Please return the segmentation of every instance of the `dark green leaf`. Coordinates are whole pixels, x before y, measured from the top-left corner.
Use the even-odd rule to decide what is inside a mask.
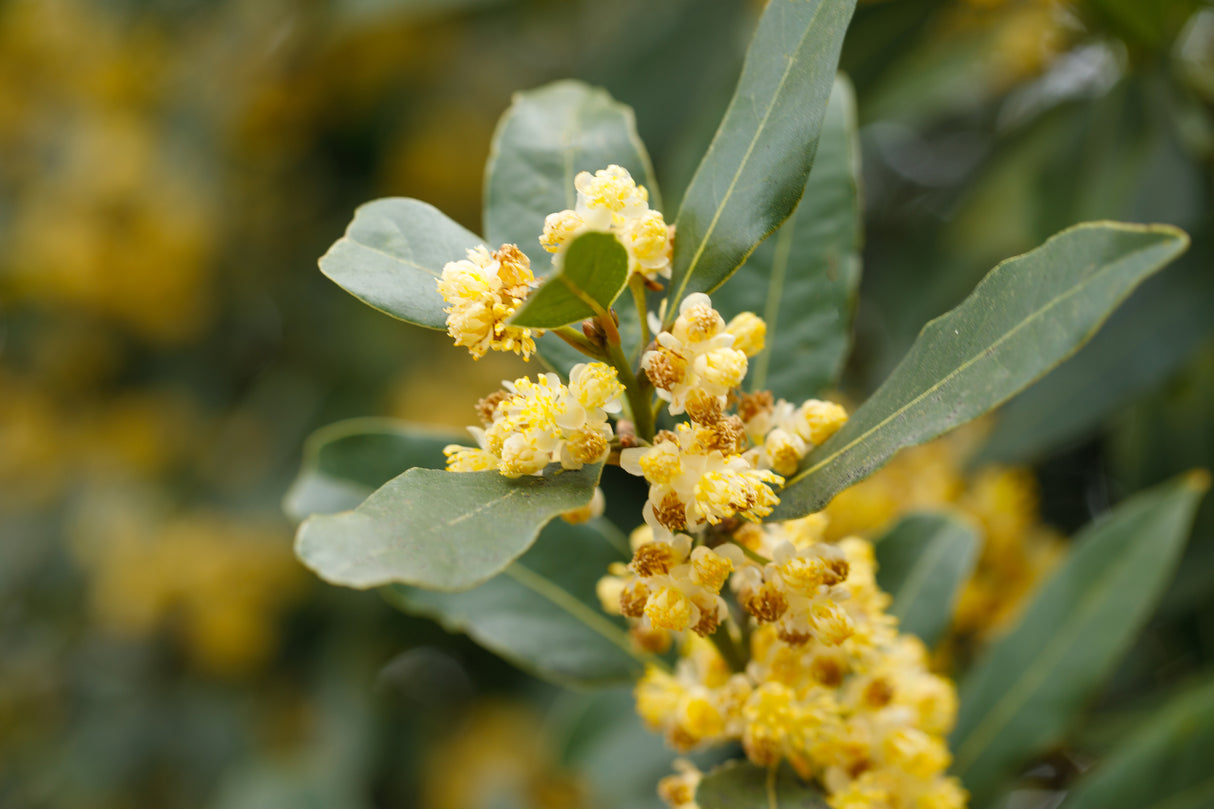
[[[492,247],[513,242],[531,258],[536,276],[548,273],[552,256],[539,245],[545,218],[552,213],[574,208],[576,197],[574,178],[580,171],[594,172],[611,164],[620,165],[649,190],[651,207],[660,210],[660,199],[648,156],[637,134],[632,109],[613,100],[606,91],[572,80],[563,80],[529,91],[517,93],[495,132],[486,169],[484,229]]]
[[[313,433],[305,444],[302,468],[284,498],[284,510],[291,519],[298,522],[313,514],[324,514],[353,509],[379,487],[405,470],[415,467],[442,469],[445,465],[442,447],[463,440],[456,436],[437,433],[433,429],[385,418],[356,418],[329,425]]]
[[[628,276],[628,255],[624,246],[611,233],[587,232],[578,237],[566,247],[560,271],[547,279],[540,287],[532,292],[510,321],[513,325],[542,329],[552,329],[578,322],[596,315],[596,310],[607,312],[626,284]]]
[[[333,583],[362,589],[397,582],[442,590],[459,590],[474,587],[501,571],[531,546],[542,527],[559,514],[589,503],[602,466],[589,466],[577,471],[561,471],[554,464],[540,477],[506,478],[495,471],[460,473],[413,468],[384,485],[354,510],[330,515],[313,515],[300,526],[296,539],[296,555],[321,577]]]
[[[771,772],[746,761],[732,761],[721,765],[704,776],[697,789],[696,800],[700,809],[769,809],[774,806],[783,809],[828,809],[823,793],[816,785],[803,783],[787,766]]]
[[[515,95],[512,106],[502,118],[495,133],[486,170],[485,227],[490,244],[515,243],[530,256],[537,277],[550,273],[551,257],[538,243],[547,214],[575,207],[574,177],[581,171],[596,171],[614,163],[623,167],[649,191],[651,207],[661,210],[660,196],[647,153],[636,132],[632,109],[615,101],[607,92],[570,79]],[[546,334],[537,341],[538,355],[552,368],[561,373],[586,359],[553,334]],[[626,296],[616,310],[629,356],[638,354],[641,330],[635,306]]]
[[[319,261],[322,272],[348,292],[374,308],[399,319],[434,329],[445,329],[444,302],[436,287],[445,263],[465,259],[467,249],[483,244],[483,240],[450,219],[431,205],[408,198],[388,198],[373,201],[359,207],[345,235],[334,244]]]
[[[1078,782],[1062,805],[1063,809],[1196,809],[1214,805],[1214,774],[1210,767],[1210,754],[1214,747],[1214,681],[1208,681],[1198,689],[1182,695],[1151,715],[1128,741],[1116,750],[1089,775]]]
[[[670,772],[672,755],[661,735],[646,728],[637,713],[633,688],[614,688],[582,693],[566,692],[554,705],[546,719],[546,726],[552,729],[553,748],[559,751],[559,765],[577,772],[590,784],[600,806],[634,809],[669,809],[658,796],[655,785]]]
[[[817,155],[799,206],[778,231],[757,248],[736,275],[714,297],[714,304],[728,318],[742,311],[752,311],[765,319],[768,328],[766,349],[751,360],[749,388],[767,390],[797,403],[814,396],[835,380],[847,355],[850,339],[851,321],[860,274],[861,215],[859,201],[859,151],[856,139],[854,97],[847,79],[840,77],[835,83],[821,131]]]
[[[901,630],[918,636],[930,649],[948,627],[960,588],[973,569],[979,545],[979,537],[971,525],[954,516],[945,514],[922,513],[909,515],[900,521],[876,543],[879,586],[894,598],[889,613],[898,618]]]
[[[1214,347],[1214,343],[1208,342],[1186,367],[1164,386],[1130,408],[1117,422],[1109,443],[1112,478],[1127,490],[1137,490],[1166,479],[1181,470],[1195,468],[1214,469]],[[1182,561],[1179,572],[1161,602],[1160,612],[1170,617],[1196,610],[1204,610],[1210,601],[1210,571],[1214,569],[1214,498],[1207,498],[1198,512],[1191,542]]]
[[[457,593],[432,592],[398,585],[384,590],[389,600],[402,609],[436,618],[445,628],[466,633],[474,641],[524,669],[551,680],[578,686],[594,686],[633,681],[642,671],[646,657],[633,648],[625,623],[604,613],[595,592],[597,581],[606,574],[608,565],[626,558],[597,525],[573,526],[557,520],[544,529],[534,547],[498,575],[474,589]]]
[[[988,411],[1028,385],[1083,345],[1116,307],[1139,283],[1180,254],[1189,242],[1184,233],[1168,226],[1135,226],[1112,223],[1088,223],[1061,232],[1036,250],[998,265],[957,308],[926,325],[905,358],[840,431],[808,457],[806,467],[789,481],[771,518],[781,521],[817,511],[841,490],[871,474],[901,448],[925,442]]]
[[[773,0],[767,6],[751,44],[735,94],[715,136],[687,190],[678,214],[668,316],[672,321],[682,297],[694,292],[712,292],[740,267],[756,246],[793,212],[806,185],[837,67],[842,43],[856,0]]]
[[[1195,509],[1208,484],[1208,474],[1193,473],[1132,498],[1080,533],[1068,559],[1041,588],[1017,626],[993,645],[962,683],[960,716],[950,744],[955,753],[954,770],[973,795],[975,805],[984,805],[1009,776],[1033,756],[1058,741],[1137,634],[1169,579],[1182,550]]]
[[[1159,276],[1149,280],[1082,350],[1000,410],[996,425],[982,451],[980,459],[1004,463],[1022,463],[1034,460],[1067,442],[1083,439],[1094,431],[1108,416],[1171,377],[1214,329],[1209,313],[1214,305],[1214,273],[1209,272],[1214,257],[1209,250],[1195,250]]]

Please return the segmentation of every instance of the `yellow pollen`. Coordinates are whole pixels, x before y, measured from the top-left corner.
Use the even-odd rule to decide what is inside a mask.
[[[648,599],[644,612],[654,627],[676,631],[686,630],[691,622],[694,606],[686,594],[674,587],[667,586],[660,589]]]

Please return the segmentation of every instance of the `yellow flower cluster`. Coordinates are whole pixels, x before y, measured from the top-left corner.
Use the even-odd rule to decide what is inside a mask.
[[[1014,619],[1032,591],[1057,561],[1062,545],[1059,533],[1041,523],[1036,482],[1028,469],[988,465],[967,476],[964,469],[982,435],[983,426],[960,430],[932,443],[900,452],[889,464],[868,479],[839,493],[824,511],[830,518],[827,539],[854,534],[875,538],[900,516],[912,510],[944,507],[959,509],[982,529],[982,549],[973,575],[964,585],[957,603],[953,624],[954,636],[982,638],[998,631]]]
[[[211,672],[231,676],[247,674],[266,662],[277,648],[279,616],[301,595],[301,573],[277,526],[253,524],[215,513],[203,512],[169,516],[152,514],[142,502],[102,495],[98,508],[87,508],[74,537],[76,557],[89,571],[89,606],[94,619],[107,630],[128,637],[144,638],[169,625],[175,628],[196,664]]]
[[[683,533],[666,539],[656,538],[654,532],[645,525],[633,532],[631,539],[634,550],[633,561],[626,567],[616,566],[613,573],[600,581],[598,591],[606,610],[637,620],[637,638],[662,638],[662,645],[666,645],[665,632],[682,632],[689,629],[702,636],[711,635],[728,615],[728,608],[720,592],[731,572],[745,565],[746,561],[738,546],[726,545],[713,549],[703,546],[693,548],[693,538]]]
[[[609,458],[649,484],[642,525],[631,533],[632,561],[612,565],[596,589],[605,611],[626,617],[638,647],[662,652],[678,641],[681,656],[674,672],[651,664],[635,689],[640,716],[680,751],[734,740],[757,766],[772,767],[787,760],[802,778],[820,783],[833,809],[961,809],[968,798],[957,782],[943,774],[951,760],[944,740],[955,718],[956,699],[952,683],[929,672],[923,644],[899,633],[885,594],[876,585],[873,548],[864,538],[832,536],[826,513],[778,524],[760,524],[779,501],[777,491],[807,455],[845,425],[848,413],[837,403],[813,399],[797,405],[762,391],[739,396],[750,358],[764,350],[766,325],[749,311],[726,322],[705,293],[695,293],[682,300],[675,318],[640,357],[640,368],[653,390],[617,380],[619,353],[607,351],[617,369],[598,361],[573,367],[567,386],[554,374],[516,380],[478,405],[483,426],[470,428],[478,446],[445,448],[449,471],[496,471],[508,477],[540,474],[553,462],[572,469]],[[648,206],[648,194],[619,166],[577,175],[577,208],[548,216],[541,243],[558,257],[573,237],[586,230],[610,231],[628,247],[633,270],[647,279],[668,273],[672,232]],[[468,346],[520,345],[523,338],[496,331],[529,290],[529,267],[503,253],[491,255],[483,247],[443,270],[444,299],[469,301],[449,308],[451,334]],[[699,773],[688,765],[661,783],[660,794],[675,809],[694,809]],[[680,422],[652,434],[653,393]],[[607,415],[620,413],[625,394],[638,424],[625,425],[618,439]],[[572,521],[588,520],[602,511],[601,492],[589,505],[565,516]]]
[[[640,365],[672,415],[686,414],[691,419],[656,435],[650,446],[623,449],[619,463],[627,472],[644,477],[651,487],[644,511],[645,522],[664,541],[677,531],[697,531],[737,516],[755,521],[769,514],[779,499],[772,487],[784,485],[782,474],[791,474],[807,452],[838,429],[847,418],[840,406],[814,400],[795,410],[784,402],[779,404],[791,412],[776,419],[770,395],[743,397],[734,416],[725,412],[731,396],[746,376],[749,357],[763,350],[765,323],[752,313],[741,313],[727,325],[706,294],[696,293],[685,299],[671,328],[656,335],[655,347],[644,354]]]
[[[945,739],[956,715],[956,695],[951,682],[928,672],[926,648],[915,638],[897,633],[895,620],[885,612],[889,598],[876,587],[872,544],[854,537],[834,545],[821,542],[826,518],[816,515],[782,525],[746,526],[732,538],[750,551],[731,581],[754,620],[748,627],[750,660],[743,671],[733,671],[712,643],[693,635],[682,646],[680,660],[673,674],[651,665],[636,688],[637,710],[648,725],[662,732],[673,747],[685,751],[708,744],[739,741],[751,762],[766,768],[787,760],[803,779],[816,779],[826,791],[831,809],[961,809],[967,796],[956,780],[943,775],[950,761]],[[661,792],[674,807],[694,807],[695,773],[685,772],[666,781]],[[752,560],[762,549],[775,557],[763,566]],[[798,612],[803,621],[789,625],[780,619],[787,613]],[[621,588],[623,605],[638,585],[629,583]],[[758,588],[767,588],[767,598],[757,596]]]
[[[448,332],[458,346],[466,346],[474,358],[481,358],[488,350],[511,351],[528,359],[535,349],[534,337],[540,333],[535,330],[507,325],[506,321],[515,313],[536,283],[528,258],[516,245],[504,244],[493,254],[483,245],[468,250],[466,259],[450,262],[444,266],[438,284],[438,290],[448,305],[446,309]]]
[[[625,471],[645,478],[650,484],[649,496],[643,512],[647,524],[659,533],[699,529],[739,514],[753,520],[768,515],[779,500],[770,485],[783,485],[783,478],[767,470],[758,469],[739,452],[744,435],[734,418],[706,425],[680,423],[674,431],[664,431],[655,436],[653,446],[623,449],[619,462]]]
[[[578,364],[571,371],[568,387],[553,373],[539,375],[534,381],[525,377],[503,383],[505,389],[481,401],[478,410],[484,427],[468,427],[477,442],[477,448],[451,444],[444,449],[448,471],[471,472],[495,469],[508,478],[541,474],[549,463],[558,462],[566,469],[577,469],[584,465],[602,461],[607,457],[614,434],[607,414],[621,412],[624,389],[617,379],[617,371],[603,362]]]
[[[641,364],[660,397],[665,400],[672,416],[686,412],[697,422],[715,422],[724,408],[728,392],[740,385],[748,369],[748,358],[763,351],[766,327],[761,319],[749,312],[737,316],[727,325],[706,294],[696,293],[687,297],[680,306],[679,313],[670,330],[658,334],[655,348],[643,354]]]
[[[782,399],[773,403],[770,396],[761,394],[747,398],[744,406],[739,409],[745,424],[747,435],[756,447],[753,451],[759,466],[772,469],[782,475],[794,474],[800,461],[812,449],[821,444],[838,430],[847,421],[847,413],[840,404],[814,399],[808,400],[798,407]]]
[[[592,174],[583,170],[574,178],[577,195],[576,208],[553,213],[546,218],[540,242],[545,249],[557,255],[558,262],[562,250],[580,234],[590,231],[610,232],[624,245],[629,255],[630,271],[651,280],[670,276],[674,228],[666,224],[661,213],[649,208],[647,189],[637,184],[626,169],[614,164]]]

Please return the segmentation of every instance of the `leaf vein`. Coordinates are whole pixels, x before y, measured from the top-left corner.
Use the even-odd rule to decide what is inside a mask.
[[[1051,299],[1047,304],[1036,310],[994,341],[924,391],[843,446],[796,476],[787,483],[786,488],[820,470],[871,437],[896,419],[906,416],[909,410],[939,390],[988,354],[1051,310],[1098,281],[1114,269],[1135,256],[1153,249],[1153,245],[1125,255],[1117,261],[1112,262],[1103,270],[1078,283],[1066,292]]]

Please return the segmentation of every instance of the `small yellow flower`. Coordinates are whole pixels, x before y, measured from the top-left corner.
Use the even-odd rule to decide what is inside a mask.
[[[671,586],[662,588],[648,599],[645,609],[645,615],[654,627],[676,631],[686,630],[691,625],[694,606],[689,598],[678,588]]]
[[[655,485],[664,486],[672,485],[683,470],[679,445],[673,441],[658,441],[654,446],[639,453],[638,465],[641,473],[647,481]]]
[[[575,178],[574,182],[578,197],[576,211],[591,229],[604,230],[612,226],[620,226],[644,213],[648,207],[648,194],[645,188],[637,185],[627,170],[613,163],[605,169],[596,171],[593,175],[585,171],[579,173]]]
[[[697,583],[716,592],[720,591],[728,575],[734,568],[733,562],[727,557],[721,555],[706,547],[699,547],[694,550],[691,556],[694,577]]]
[[[527,257],[514,245],[506,244],[493,254],[483,245],[468,250],[466,259],[446,263],[438,282],[438,290],[448,305],[446,309],[448,332],[458,346],[466,347],[477,360],[489,350],[510,351],[527,358],[535,351],[534,336],[540,333],[524,328],[510,326],[505,323],[521,305],[535,283]]]
[[[845,409],[836,403],[817,400],[809,400],[802,405],[798,412],[800,435],[813,446],[821,445],[845,423],[848,417]]]
[[[661,213],[652,209],[629,221],[618,235],[621,241],[627,249],[634,265],[633,270],[650,279],[660,276],[669,278],[671,271],[670,261],[672,250],[673,228],[666,224]]]
[[[697,375],[710,385],[719,386],[729,389],[741,385],[748,367],[747,354],[732,347],[723,347],[700,355],[696,359],[693,367]]]
[[[659,797],[672,809],[698,809],[695,797],[698,787],[703,775],[691,762],[685,759],[679,759],[674,762],[677,773],[665,777],[659,782],[658,789]]]
[[[447,446],[443,449],[448,471],[457,472],[476,472],[493,470],[497,468],[499,460],[495,455],[479,448],[471,448],[453,444]]]
[[[766,324],[762,319],[750,312],[743,312],[731,319],[724,329],[734,337],[734,348],[744,352],[747,357],[754,357],[765,349]]]
[[[550,214],[546,217],[540,242],[544,249],[555,254],[587,228],[583,218],[571,209]]]
[[[602,362],[578,364],[570,372],[569,390],[584,408],[600,408],[609,413],[618,413],[622,406],[621,399],[625,392],[624,386],[618,381],[618,373],[616,369]]]

